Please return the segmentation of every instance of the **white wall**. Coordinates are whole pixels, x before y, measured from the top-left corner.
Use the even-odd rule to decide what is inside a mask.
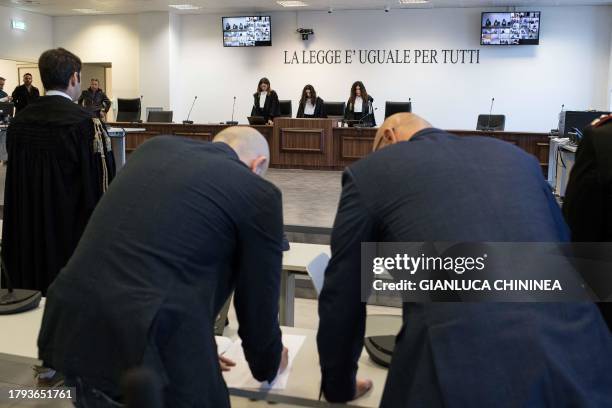
[[[53,46],[53,20],[51,17],[0,6],[0,37],[2,41],[0,45],[0,58],[9,60],[26,61],[35,62],[43,51],[47,50]],[[12,30],[11,25],[11,19],[17,19],[25,22],[27,27],[26,31]]]
[[[246,49],[223,48],[220,30],[220,16],[183,16],[181,62],[183,81],[179,81],[183,95],[189,90],[215,98],[216,104],[199,104],[194,111],[194,120],[203,122],[223,120],[231,114],[231,96],[238,96],[237,109],[239,120],[244,121],[250,110],[253,92],[260,77],[267,76],[282,99],[292,99],[295,113],[302,86],[312,82],[321,97],[329,101],[346,100],[353,80],[363,80],[378,107],[377,121],[384,119],[384,100],[406,100],[410,96],[414,102],[414,110],[442,128],[474,129],[478,113],[488,112],[491,96],[496,98],[495,112],[507,114],[507,130],[546,131],[555,127],[561,103],[569,109],[607,108],[609,95],[604,86],[609,77],[610,32],[612,25],[612,7],[574,7],[569,8],[542,8],[542,30],[540,46],[498,47],[480,47],[479,42],[479,9],[396,10],[390,13],[367,11],[335,12],[276,13],[272,15],[273,47]],[[480,49],[480,65],[285,65],[283,51],[310,49],[356,49]],[[315,34],[309,42],[302,42],[294,32],[297,27],[314,28]]]
[[[138,16],[130,15],[123,16],[95,16],[57,17],[53,19],[54,47],[64,47],[79,56],[84,63],[107,62],[112,63],[112,94],[114,98],[121,97],[131,98],[141,96],[139,78],[140,74],[139,27]],[[155,64],[149,68],[155,71]]]
[[[157,12],[138,14],[140,50],[140,72],[139,76],[140,86],[140,91],[143,98],[143,116],[145,111],[144,107],[149,106],[161,107],[167,110],[170,105],[170,33],[169,35],[170,26],[169,13]]]
[[[610,103],[612,36],[612,7],[542,7],[542,26],[540,46],[484,47],[479,46],[479,29],[480,9],[436,9],[379,11],[309,12],[272,12],[273,46],[248,49],[223,48],[220,15],[176,15],[155,12],[150,16],[92,16],[62,17],[54,19],[55,46],[64,46],[78,54],[86,62],[113,62],[113,92],[116,97],[144,95],[144,106],[170,106],[177,122],[185,117],[195,94],[199,97],[192,115],[196,122],[217,122],[231,119],[232,97],[237,95],[236,118],[244,124],[252,104],[252,95],[260,77],[268,76],[281,99],[293,99],[295,114],[301,89],[307,83],[313,83],[321,97],[329,101],[346,100],[352,82],[359,79],[364,81],[378,108],[377,119],[381,123],[384,113],[384,101],[413,99],[415,111],[442,128],[474,128],[477,114],[488,112],[491,96],[496,98],[495,112],[507,114],[507,130],[546,131],[555,127],[561,103],[568,109],[606,109]],[[305,49],[480,49],[480,65],[359,65],[284,65],[284,50],[300,51]],[[296,27],[314,28],[316,34],[307,42],[302,42],[295,32]],[[91,45],[103,38],[99,46]]]
[[[4,91],[11,94],[14,89],[19,83],[18,75],[17,62],[12,60],[8,60],[0,59],[0,76],[6,79],[4,87]]]

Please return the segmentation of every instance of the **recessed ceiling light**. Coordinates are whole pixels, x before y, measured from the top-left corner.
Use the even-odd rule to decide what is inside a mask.
[[[25,31],[27,28],[26,24],[24,21],[18,20],[11,20],[11,24],[12,28],[16,30],[20,30]]]
[[[278,4],[284,7],[304,7],[308,6],[308,4],[302,1],[277,1]]]
[[[84,14],[93,14],[102,13],[99,11],[94,9],[84,8],[80,8],[76,9],[72,9],[72,11],[78,12]]]
[[[180,10],[198,10],[202,7],[189,4],[177,4],[175,5],[169,5],[168,7],[174,8]]]
[[[12,3],[21,5],[25,5],[29,6],[34,5],[39,5],[41,4],[40,1],[30,0],[12,0]]]
[[[399,0],[399,3],[402,4],[424,4],[429,2],[429,0]]]

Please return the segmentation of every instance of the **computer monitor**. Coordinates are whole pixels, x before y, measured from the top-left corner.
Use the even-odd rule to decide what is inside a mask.
[[[173,111],[150,111],[147,118],[147,122],[169,123],[173,122],[172,121],[173,115]]]
[[[343,118],[346,104],[345,102],[324,102],[323,109],[326,117],[330,118]]]
[[[141,102],[140,98],[127,99],[119,98],[117,105],[117,113],[116,122],[136,122],[140,121],[141,111]]]
[[[9,102],[0,102],[0,122],[2,122],[6,121],[6,117],[13,117],[14,115],[14,104]]]
[[[397,113],[408,112],[412,112],[411,102],[393,102],[387,101],[385,105],[385,119],[392,115]]]
[[[478,116],[477,125],[477,130],[486,131],[503,131],[505,128],[505,115],[496,115],[482,114]]]
[[[291,117],[292,115],[292,101],[290,100],[281,100],[279,101],[280,107],[280,117]]]
[[[265,125],[266,123],[265,118],[262,116],[248,116],[247,118],[250,125]]]

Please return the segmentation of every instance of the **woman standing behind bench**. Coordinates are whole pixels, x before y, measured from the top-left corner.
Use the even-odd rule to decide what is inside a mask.
[[[254,104],[252,109],[251,116],[262,116],[266,122],[271,125],[275,117],[280,116],[280,106],[278,96],[275,91],[271,89],[270,82],[267,78],[263,77],[258,84],[257,91],[254,95]]]
[[[372,104],[374,99],[368,94],[364,85],[361,81],[355,81],[352,86],[349,99],[345,110],[344,119],[348,121],[358,121],[361,126],[375,127],[376,125],[373,106]]]
[[[321,98],[316,95],[316,91],[312,85],[308,84],[303,89],[301,97],[297,114],[297,118],[325,118],[326,114],[324,110],[324,102]]]

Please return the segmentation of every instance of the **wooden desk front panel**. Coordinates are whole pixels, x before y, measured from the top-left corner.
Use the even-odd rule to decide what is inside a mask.
[[[253,126],[267,139],[271,153],[271,167],[284,168],[329,169],[342,169],[370,153],[377,128],[341,128],[333,127],[334,119],[303,119],[277,118],[274,127],[265,125]],[[146,128],[144,132],[130,133],[126,134],[126,152],[130,153],[147,140],[158,135],[177,135],[203,141],[210,141],[219,132],[229,126],[222,124],[196,124],[192,125],[157,123],[132,124],[128,123],[111,123],[112,127],[137,127]],[[525,132],[486,132],[467,130],[449,130],[449,132],[459,136],[484,136],[493,137],[513,144],[536,157],[539,161],[544,173],[547,174],[548,162],[549,140],[548,134]]]
[[[274,125],[274,131],[273,142],[271,146],[271,163],[272,167],[291,168],[333,168],[333,138],[332,129],[334,121],[330,119],[306,119],[276,118]]]

